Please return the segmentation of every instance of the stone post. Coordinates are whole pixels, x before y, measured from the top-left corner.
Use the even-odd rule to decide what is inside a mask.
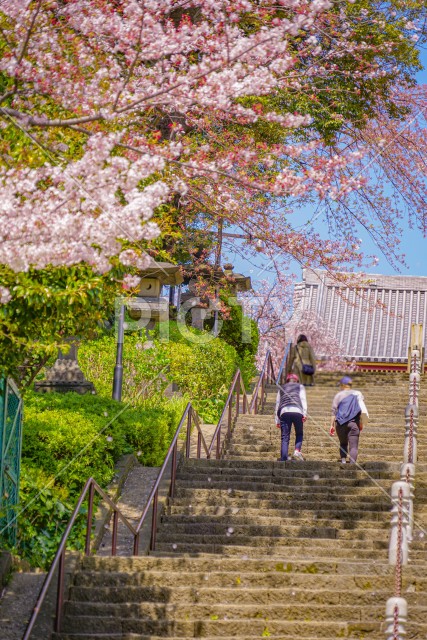
[[[94,384],[86,380],[84,375],[79,366],[77,357],[78,347],[77,343],[74,339],[70,339],[70,350],[65,354],[59,350],[57,359],[54,365],[46,371],[46,379],[41,381],[35,382],[34,387],[35,391],[40,393],[51,392],[69,392],[73,391],[80,394],[91,393],[95,393]]]

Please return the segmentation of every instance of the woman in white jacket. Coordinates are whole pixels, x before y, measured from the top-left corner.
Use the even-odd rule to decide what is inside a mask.
[[[276,421],[276,426],[281,429],[281,454],[280,461],[284,461],[288,460],[288,452],[291,430],[293,425],[295,429],[295,450],[292,457],[296,460],[303,461],[304,459],[301,451],[303,439],[303,423],[305,422],[307,414],[307,405],[306,394],[304,386],[299,383],[298,376],[293,373],[287,374],[286,383],[280,387],[277,395],[275,411]]]

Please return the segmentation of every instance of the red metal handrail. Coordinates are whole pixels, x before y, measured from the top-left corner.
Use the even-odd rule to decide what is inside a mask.
[[[52,580],[55,571],[58,566],[58,580],[56,610],[56,614],[54,624],[54,631],[59,633],[61,624],[65,570],[65,554],[67,541],[72,528],[78,516],[84,500],[88,493],[87,533],[86,534],[85,555],[90,555],[90,539],[92,523],[93,507],[93,502],[95,491],[105,500],[114,511],[112,545],[112,556],[116,555],[116,548],[118,517],[135,536],[136,531],[109,496],[103,491],[93,478],[89,478],[86,483],[82,491],[62,537],[59,547],[48,573],[44,581],[31,616],[24,634],[23,640],[28,640]]]
[[[242,409],[243,413],[247,413],[249,404],[248,397],[244,385],[240,370],[237,371],[231,383],[227,399],[213,435],[211,443],[208,449],[210,456],[216,444],[216,459],[220,458],[225,439],[221,440],[223,432],[222,429],[222,423],[226,412],[228,412],[227,421],[227,430],[226,437],[230,438],[233,419],[233,397],[235,393],[235,402],[234,406],[235,410],[235,414],[234,419],[236,420],[240,413],[240,395],[242,394],[243,399],[242,404]]]
[[[266,355],[260,375],[249,406],[249,412],[252,413],[257,414],[260,408],[263,409],[266,398],[266,394],[265,387],[267,383],[275,384],[276,381],[274,373],[274,366],[270,350],[268,350]]]
[[[210,458],[210,452],[206,444],[200,425],[198,416],[191,404],[192,403],[188,403],[176,431],[174,436],[147,502],[136,528],[133,551],[134,555],[138,555],[139,539],[139,535],[151,505],[153,503],[150,546],[150,550],[154,550],[156,542],[158,495],[159,487],[161,482],[171,455],[172,458],[171,478],[169,492],[170,497],[174,497],[177,466],[177,459],[178,437],[186,420],[187,428],[185,448],[185,457],[190,458],[191,427],[194,420],[198,433],[197,452],[197,458],[200,458],[202,443],[207,457]]]

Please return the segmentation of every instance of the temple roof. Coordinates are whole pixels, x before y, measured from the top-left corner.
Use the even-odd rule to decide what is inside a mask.
[[[427,327],[427,276],[389,276],[378,274],[369,274],[355,287],[345,283],[346,277],[351,274],[343,274],[342,282],[335,282],[326,271],[303,269],[303,281],[295,285],[294,296],[294,311],[297,316],[308,310],[320,316],[342,345],[347,356],[359,360],[394,362],[402,362],[407,359],[411,325],[415,323],[423,325],[425,342]]]

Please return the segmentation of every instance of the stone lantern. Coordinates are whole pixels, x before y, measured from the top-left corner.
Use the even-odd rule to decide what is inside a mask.
[[[244,292],[249,291],[252,287],[251,282],[251,278],[242,274],[237,273],[233,272],[233,265],[228,263],[224,265],[223,270],[225,275],[229,281],[230,290],[233,295],[237,295],[238,292]]]
[[[204,322],[211,313],[210,302],[209,298],[202,298],[198,295],[196,287],[196,281],[193,277],[188,284],[189,292],[181,295],[181,301],[183,305],[183,309],[186,311],[190,310],[191,318],[191,327],[203,330],[204,326]]]
[[[75,339],[70,339],[70,348],[68,353],[64,354],[59,350],[58,357],[53,366],[46,371],[46,379],[34,383],[34,390],[39,393],[54,392],[76,392],[80,394],[91,393],[95,393],[94,384],[86,380],[84,375],[80,368],[77,358],[77,351],[78,347]]]
[[[157,262],[152,260],[151,264],[142,272],[138,295],[127,300],[126,305],[129,316],[134,320],[142,320],[147,329],[153,329],[156,322],[164,322],[168,320],[169,316],[169,298],[160,296],[163,285],[167,285],[176,286],[182,283],[183,279],[179,266],[164,262]]]
[[[189,293],[183,294],[181,298],[186,311],[190,311],[192,319],[192,327],[203,330],[204,326],[204,322],[212,313],[218,311],[215,307],[215,302],[208,298],[202,298],[197,295],[196,285],[196,279],[194,278],[189,281]],[[213,267],[213,277],[215,282],[220,283],[225,276],[228,281],[232,296],[237,296],[238,292],[250,291],[251,287],[251,278],[237,273],[233,273],[233,265],[227,263],[223,268],[217,267]],[[206,269],[206,275],[211,274],[212,270]]]

